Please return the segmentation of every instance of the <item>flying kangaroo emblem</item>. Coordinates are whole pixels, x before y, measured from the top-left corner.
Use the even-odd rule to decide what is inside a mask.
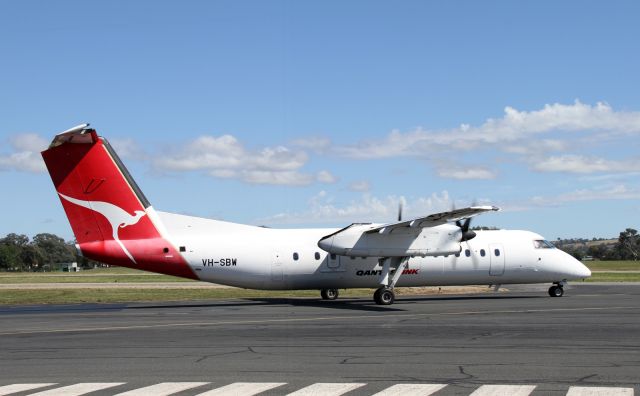
[[[60,193],[58,193],[61,197],[70,202],[102,214],[110,224],[112,228],[112,237],[121,247],[127,256],[131,259],[134,264],[137,264],[133,257],[121,241],[118,234],[120,228],[123,228],[137,223],[147,212],[140,210],[136,210],[134,215],[129,214],[128,212],[117,206],[108,202],[96,201],[88,201],[72,198]]]

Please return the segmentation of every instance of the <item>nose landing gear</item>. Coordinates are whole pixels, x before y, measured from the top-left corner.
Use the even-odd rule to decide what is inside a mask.
[[[563,283],[557,283],[555,284],[549,288],[548,293],[551,297],[562,297],[564,293],[563,287]]]

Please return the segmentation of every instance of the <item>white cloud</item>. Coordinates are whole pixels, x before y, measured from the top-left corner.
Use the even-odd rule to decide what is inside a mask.
[[[601,172],[629,172],[640,171],[640,160],[627,160],[621,161],[611,160],[595,157],[589,157],[578,155],[563,155],[559,156],[553,156],[540,160],[534,160],[532,164],[532,169],[543,172],[556,172],[579,173],[583,174]]]
[[[500,205],[505,211],[523,211],[532,210],[541,207],[555,207],[574,202],[617,200],[635,200],[640,199],[640,190],[629,187],[623,184],[616,184],[618,185],[603,186],[587,189],[578,189],[553,196],[535,196],[528,200],[516,203],[507,203]]]
[[[338,180],[338,178],[329,172],[325,170],[321,170],[323,171],[318,172],[316,176],[317,181],[321,183],[330,184],[336,183]]]
[[[442,177],[446,178],[450,178],[460,180],[467,180],[476,179],[483,180],[494,179],[497,175],[492,171],[482,167],[442,167],[437,170],[437,174]]]
[[[142,148],[138,145],[134,139],[130,138],[116,138],[112,139],[109,139],[109,142],[112,146],[120,158],[129,159],[134,159],[139,160],[147,158],[147,155]]]
[[[256,150],[250,150],[244,147],[234,136],[224,135],[219,137],[211,136],[202,136],[190,142],[180,149],[171,151],[154,162],[155,167],[162,170],[175,171],[203,171],[212,176],[222,178],[237,178],[248,183],[301,186],[310,184],[317,180],[325,183],[334,176],[325,171],[317,175],[303,173],[299,170],[307,163],[308,157],[304,151],[295,151],[283,146],[267,147]]]
[[[370,191],[371,187],[370,183],[368,181],[364,180],[359,180],[361,181],[355,181],[349,184],[348,188],[350,191],[359,192],[366,192]]]
[[[617,200],[640,199],[640,190],[636,189],[631,189],[624,185],[621,184],[602,188],[592,189],[581,189],[559,195],[558,197],[549,199],[552,201],[563,203],[568,202],[601,200]]]
[[[326,137],[314,136],[316,137],[308,137],[304,138],[296,139],[291,142],[291,145],[297,147],[314,151],[314,152],[321,153],[327,150],[331,145],[331,140]]]
[[[294,171],[276,171],[254,170],[244,170],[237,173],[236,176],[248,183],[259,184],[288,185],[286,186],[302,186],[310,184],[314,181],[313,175],[299,173]]]
[[[9,144],[11,152],[4,154],[0,154],[0,170],[11,170],[36,173],[45,172],[46,168],[42,159],[40,152],[46,149],[49,142],[45,139],[35,134],[29,133],[15,135],[11,138]]]
[[[444,130],[428,130],[420,127],[405,133],[394,129],[385,138],[379,139],[365,140],[353,145],[335,147],[334,152],[345,158],[365,160],[411,156],[423,158],[429,161],[440,161],[460,152],[488,150],[504,152],[528,162],[554,152],[562,153],[570,150],[578,150],[581,144],[593,144],[617,136],[640,135],[640,112],[628,111],[616,111],[606,103],[590,105],[578,101],[568,105],[558,103],[546,105],[541,110],[529,111],[519,111],[507,105],[501,118],[490,118],[478,126],[463,124],[456,128]],[[450,178],[495,178],[495,171],[489,169],[489,163],[479,170],[470,171],[441,169],[436,165],[439,176]]]
[[[389,195],[381,198],[365,193],[360,198],[341,205],[336,203],[333,197],[324,190],[309,200],[309,206],[307,210],[295,213],[286,212],[258,220],[262,224],[309,224],[313,223],[320,224],[346,224],[356,222],[376,222],[385,223],[395,221],[397,217],[399,205],[402,201],[404,218],[416,217],[442,211],[450,210],[453,204],[446,191],[428,196],[409,200],[402,196]]]

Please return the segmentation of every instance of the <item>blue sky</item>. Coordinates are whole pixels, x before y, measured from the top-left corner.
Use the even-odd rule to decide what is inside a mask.
[[[355,221],[393,221],[399,201],[404,202],[406,216],[426,214],[476,202],[500,206],[504,210],[477,218],[476,224],[537,231],[552,240],[558,237],[614,237],[626,227],[640,228],[640,47],[639,3],[631,1],[598,2],[568,1],[503,2],[349,1],[103,1],[5,1],[0,3],[0,172],[2,182],[0,234],[53,232],[71,240],[71,231],[38,153],[57,132],[86,121],[111,141],[156,209],[274,227],[343,226]]]

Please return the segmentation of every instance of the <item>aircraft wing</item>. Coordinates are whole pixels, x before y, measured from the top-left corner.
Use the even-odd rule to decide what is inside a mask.
[[[388,234],[397,229],[404,228],[423,228],[437,226],[449,222],[459,221],[470,218],[485,212],[494,211],[498,211],[500,208],[493,206],[473,206],[465,208],[456,209],[446,212],[437,213],[404,221],[401,221],[378,226],[365,232],[372,233]]]
[[[356,223],[328,235],[319,240],[318,245],[321,249],[333,254],[367,257],[398,257],[454,254],[460,251],[460,243],[466,235],[461,226],[459,232],[454,232],[443,230],[423,233],[422,229],[471,218],[482,213],[500,210],[493,206],[473,206],[467,208],[457,209],[450,211],[382,225]]]

